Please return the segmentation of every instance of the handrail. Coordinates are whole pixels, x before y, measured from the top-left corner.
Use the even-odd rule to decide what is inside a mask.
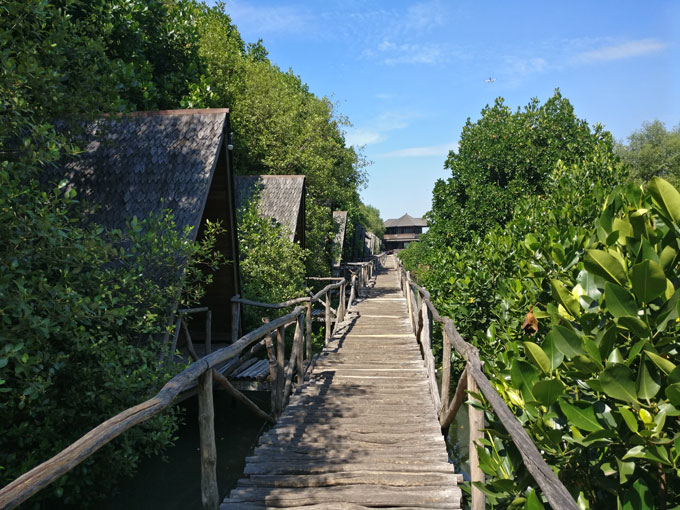
[[[276,304],[260,303],[236,297],[232,300],[234,305],[247,304],[269,308],[276,307],[280,308],[306,302],[306,306],[298,306],[288,314],[266,323],[235,341],[230,345],[209,353],[199,360],[193,351],[195,361],[165,384],[155,396],[112,417],[94,428],[56,455],[25,473],[0,490],[0,508],[7,510],[13,509],[75,467],[124,432],[156,415],[176,402],[181,393],[197,383],[199,399],[199,426],[201,447],[202,499],[204,508],[215,509],[219,506],[217,486],[215,473],[216,455],[214,436],[214,412],[212,398],[213,381],[217,382],[233,394],[248,399],[230,385],[227,378],[213,369],[237,356],[264,338],[270,359],[270,372],[273,376],[271,389],[274,412],[278,415],[287,402],[292,386],[294,370],[297,374],[297,383],[301,384],[305,373],[311,364],[311,331],[312,305],[325,295],[326,344],[330,338],[331,322],[330,291],[340,288],[340,297],[335,317],[335,329],[344,321],[346,310],[358,293],[357,278],[355,274],[351,279],[350,301],[346,304],[345,279],[326,286],[314,295]],[[284,362],[284,327],[292,322],[296,323],[293,347],[287,367]],[[181,315],[207,312],[207,325],[209,330],[211,311],[205,307],[177,310],[180,315],[177,327],[186,326]],[[306,328],[302,318],[306,317]],[[187,342],[192,343],[188,335]]]
[[[428,291],[411,280],[410,274],[396,256],[401,286],[406,298],[414,332],[421,346],[430,378],[431,390],[442,428],[447,428],[453,420],[466,390],[470,393],[480,391],[489,403],[517,447],[529,472],[542,490],[551,506],[554,510],[578,510],[578,506],[569,492],[542,457],[538,449],[513,413],[493,387],[482,369],[482,363],[477,349],[462,338],[451,319],[441,316],[431,301],[431,297]],[[470,465],[472,481],[483,481],[484,474],[479,467],[479,463],[476,453],[477,440],[481,438],[484,425],[483,411],[469,407],[470,429]],[[430,343],[430,313],[433,320],[443,325],[443,350],[441,395],[437,392],[436,369]],[[466,360],[466,365],[453,397],[449,402],[450,370],[450,360],[451,346]],[[472,486],[472,510],[483,509],[485,504],[484,493]],[[414,303],[414,293],[418,303]]]
[[[112,440],[129,429],[151,418],[171,405],[180,393],[216,366],[231,359],[250,346],[291,320],[296,318],[305,311],[305,307],[298,307],[288,314],[264,325],[245,335],[235,343],[215,351],[193,363],[166,383],[156,395],[142,403],[121,412],[96,427],[53,457],[27,472],[0,490],[0,508],[9,510],[14,508],[72,469]]]

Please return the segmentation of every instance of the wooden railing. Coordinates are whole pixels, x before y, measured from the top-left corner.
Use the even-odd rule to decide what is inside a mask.
[[[554,510],[578,510],[578,506],[566,488],[543,459],[538,449],[515,416],[493,387],[483,371],[478,350],[461,337],[451,319],[441,316],[433,305],[428,291],[414,282],[397,257],[401,287],[407,302],[410,322],[422,351],[429,378],[431,395],[443,430],[448,428],[464,400],[466,391],[472,401],[481,392],[507,431],[520,453],[527,469],[541,489]],[[469,460],[471,481],[484,483],[484,474],[480,467],[476,446],[483,437],[484,421],[484,411],[474,406],[469,406]],[[438,387],[436,373],[437,368],[431,347],[432,320],[442,325],[443,337],[441,391]],[[454,395],[451,399],[449,393],[451,378],[451,354],[452,346],[465,362],[465,368],[459,379]],[[485,506],[485,494],[472,484],[472,510],[482,510]]]
[[[333,316],[336,328],[344,320],[347,309],[358,292],[359,276],[352,275],[349,303],[345,300],[347,280],[342,278],[326,286],[314,295],[276,304],[261,303],[237,297],[232,301],[240,317],[240,306],[245,304],[272,309],[295,308],[285,315],[269,322],[237,339],[231,345],[211,352],[210,337],[211,312],[206,308],[180,310],[173,342],[173,350],[176,345],[180,328],[184,331],[189,352],[194,361],[184,370],[167,382],[155,396],[114,416],[96,427],[56,455],[21,476],[0,490],[0,508],[4,510],[14,508],[75,467],[122,433],[156,415],[181,400],[186,391],[198,388],[201,465],[201,490],[203,507],[212,510],[219,508],[219,495],[216,478],[216,452],[214,428],[213,383],[218,384],[263,419],[273,423],[285,406],[293,389],[293,378],[300,385],[312,362],[312,312],[314,303],[323,303],[327,342],[330,337]],[[270,376],[272,400],[272,414],[266,413],[239,391],[216,369],[262,342],[265,344],[270,362]],[[198,358],[184,318],[188,314],[206,313],[206,356]],[[295,327],[292,349],[287,364],[285,358],[285,329],[293,323]],[[336,309],[332,310],[330,295],[333,291],[339,292],[339,303]],[[367,262],[367,266],[374,266],[376,262]]]

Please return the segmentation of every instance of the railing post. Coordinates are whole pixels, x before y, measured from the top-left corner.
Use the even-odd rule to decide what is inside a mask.
[[[269,361],[270,377],[270,391],[271,415],[276,416],[277,401],[276,399],[278,384],[278,366],[275,351],[274,341],[276,333],[273,332],[265,336],[265,344]]]
[[[312,304],[311,299],[307,302],[306,319],[306,359],[309,361],[312,357]]]
[[[276,399],[276,407],[275,416],[280,416],[282,409],[281,404],[283,401],[283,393],[285,381],[284,367],[285,359],[285,331],[283,327],[279,327],[276,332],[276,356],[277,364]]]
[[[236,342],[239,338],[240,316],[241,306],[239,302],[232,302],[232,343]],[[240,295],[236,294],[234,297],[235,299],[239,299]]]
[[[340,288],[340,292],[338,308],[339,322],[343,322],[344,320],[345,314],[346,286],[345,282],[343,282]]]
[[[485,476],[479,465],[479,459],[476,447],[479,442],[483,437],[484,419],[484,411],[468,404],[469,424],[469,458],[471,482],[477,482],[484,483]],[[481,490],[472,485],[471,490],[472,499],[471,510],[485,510],[485,495]],[[467,370],[467,380],[468,392],[478,393],[479,389],[470,370]],[[470,400],[475,398],[469,395]]]
[[[441,393],[441,400],[442,406],[440,416],[440,422],[447,411],[450,403],[449,399],[451,371],[451,340],[447,333],[446,328],[443,328],[443,339],[442,362]]]
[[[327,292],[325,302],[325,345],[328,345],[331,335],[331,320],[330,313],[331,308],[330,303],[330,297],[329,292]]]
[[[206,370],[199,378],[198,382],[199,418],[200,449],[201,465],[201,494],[202,502],[204,510],[217,510],[219,506],[219,494],[216,475],[216,451],[214,427],[213,387],[212,370]]]
[[[410,272],[406,271],[406,284],[405,289],[408,308],[409,318],[412,330],[415,334],[414,320],[413,311],[413,306],[411,297],[410,276]]]
[[[299,386],[303,383],[304,375],[304,340],[305,336],[304,331],[304,318],[302,314],[297,318],[295,341],[298,345],[297,354],[297,382]]]
[[[352,306],[354,301],[356,297],[356,292],[357,278],[356,274],[352,273],[351,276],[351,286],[349,299],[348,304],[348,308]]]

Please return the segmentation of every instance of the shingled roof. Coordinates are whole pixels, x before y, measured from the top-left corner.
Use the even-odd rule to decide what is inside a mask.
[[[385,228],[394,227],[405,227],[409,226],[422,227],[427,227],[427,222],[421,218],[414,218],[407,214],[405,214],[401,217],[396,219],[387,219],[384,223]]]
[[[333,245],[333,266],[337,266],[341,265],[347,219],[347,211],[333,211],[333,220],[335,231],[335,235]]]
[[[77,191],[79,198],[97,206],[90,219],[108,228],[121,228],[126,220],[136,216],[141,219],[151,213],[170,208],[178,228],[193,227],[192,237],[196,236],[227,126],[228,109],[138,112],[124,116],[99,119],[87,125],[76,141],[84,152],[70,159],[50,172],[54,178],[67,178]]]
[[[304,219],[304,212],[302,208],[304,201],[305,175],[257,175],[255,176],[235,176],[235,182],[236,204],[239,209],[247,205],[255,194],[259,194],[260,201],[259,211],[262,216],[274,219],[279,224],[288,229],[289,239],[293,241],[298,230],[298,222]]]

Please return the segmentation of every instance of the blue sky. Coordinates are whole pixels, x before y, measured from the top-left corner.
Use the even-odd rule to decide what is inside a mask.
[[[419,217],[431,208],[431,191],[436,179],[449,177],[443,166],[448,151],[455,148],[466,118],[478,119],[481,109],[500,95],[513,108],[527,104],[533,96],[545,101],[557,86],[572,103],[578,116],[593,124],[600,121],[618,139],[624,139],[646,120],[660,119],[669,127],[680,124],[680,1],[464,1],[252,0],[227,1],[226,9],[247,43],[262,38],[273,62],[284,70],[292,68],[316,95],[329,97],[352,123],[346,134],[347,142],[362,147],[366,157],[373,162],[368,169],[369,184],[362,192],[363,201],[379,208],[384,220],[407,213]]]

